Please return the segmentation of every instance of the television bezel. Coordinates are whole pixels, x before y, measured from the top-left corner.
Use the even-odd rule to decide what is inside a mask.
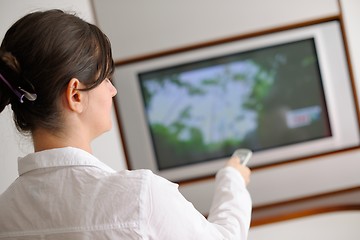
[[[231,41],[219,42],[201,47],[190,48],[189,50],[177,52],[155,57],[116,66],[114,77],[114,83],[118,91],[115,101],[120,122],[120,126],[124,148],[129,169],[150,169],[155,173],[175,182],[181,182],[205,177],[212,176],[225,164],[227,157],[215,160],[162,170],[158,170],[150,130],[148,126],[141,91],[137,77],[138,73],[206,59],[269,46],[310,38],[314,38],[318,56],[319,66],[322,78],[324,91],[332,133],[331,137],[255,152],[249,166],[255,168],[307,158],[321,154],[327,154],[359,145],[359,130],[357,109],[348,66],[341,25],[339,20],[331,20],[272,32],[244,38],[240,37]]]

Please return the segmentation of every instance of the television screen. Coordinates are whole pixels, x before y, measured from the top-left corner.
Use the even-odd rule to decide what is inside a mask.
[[[340,22],[334,20],[266,33],[261,32],[250,36],[240,36],[235,38],[182,48],[126,61],[116,66],[114,83],[118,91],[115,100],[126,160],[129,169],[149,169],[160,176],[179,183],[212,176],[221,168],[237,148],[250,148],[254,153],[248,166],[254,169],[281,163],[283,164],[306,158],[313,159],[320,155],[333,153],[358,146],[360,142],[360,135],[355,95],[352,86]]]
[[[236,148],[249,148],[255,152],[298,143],[332,136],[331,128],[324,93],[314,38],[304,39],[247,51],[243,51],[159,69],[139,73],[138,77],[142,95],[148,129],[150,133],[158,169],[163,170],[191,164],[209,161],[230,156]]]

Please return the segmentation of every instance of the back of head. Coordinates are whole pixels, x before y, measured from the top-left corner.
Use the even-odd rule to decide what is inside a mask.
[[[66,13],[60,10],[51,10],[31,13],[18,20],[6,33],[0,48],[0,113],[7,104],[11,104],[14,114],[14,118],[17,128],[24,133],[33,131],[38,128],[43,128],[53,131],[62,131],[62,114],[60,106],[61,97],[71,79],[76,78],[86,86],[87,91],[97,86],[107,77],[112,74],[114,65],[112,59],[110,42],[106,36],[95,26],[84,21],[75,15]]]

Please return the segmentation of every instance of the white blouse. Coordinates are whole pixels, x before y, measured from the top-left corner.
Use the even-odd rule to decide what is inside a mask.
[[[19,158],[19,176],[15,181],[0,197],[0,239],[157,239],[177,239],[181,240],[190,239],[203,240],[218,239],[246,239],[250,223],[251,211],[251,200],[242,177],[236,170],[230,167],[223,168],[217,173],[215,194],[209,215],[207,219],[195,209],[193,205],[184,198],[178,190],[178,185],[172,183],[148,170],[122,171],[116,172],[88,153],[79,149],[69,147],[58,149],[54,149],[30,154],[23,158]]]

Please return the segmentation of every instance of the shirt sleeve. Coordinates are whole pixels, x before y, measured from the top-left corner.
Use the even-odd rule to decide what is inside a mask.
[[[247,239],[251,219],[252,203],[249,192],[247,191],[244,179],[238,171],[231,167],[226,167],[219,171],[216,176],[215,192],[212,204],[208,218],[208,221],[218,225],[219,230],[228,234],[235,239]]]
[[[235,239],[246,239],[248,232],[250,222],[251,210],[251,202],[249,194],[246,189],[244,181],[238,172],[230,167],[226,167],[217,173],[215,183],[215,192],[211,209],[207,220],[200,212],[199,213],[190,202],[185,199],[178,189],[178,185],[170,182],[165,179],[155,175],[150,178],[151,182],[149,186],[149,199],[146,209],[147,214],[146,220],[147,229],[146,231],[149,239],[172,239],[176,240],[191,239],[224,239],[228,240]]]

